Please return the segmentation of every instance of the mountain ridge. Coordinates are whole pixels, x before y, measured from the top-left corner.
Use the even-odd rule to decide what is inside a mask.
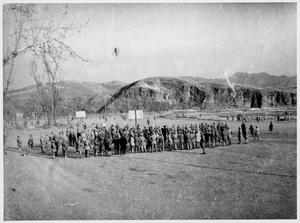
[[[65,81],[57,83],[61,89],[59,95],[60,99],[59,104],[61,114],[69,113],[70,111],[85,110],[88,112],[117,111],[126,111],[131,108],[136,107],[147,110],[163,110],[187,108],[191,108],[210,109],[218,107],[230,108],[235,107],[258,107],[283,105],[296,105],[296,76],[291,77],[285,76],[273,76],[266,73],[251,74],[238,72],[228,78],[234,86],[234,90],[230,87],[225,79],[213,79],[189,76],[169,77],[149,77],[130,83],[117,81],[98,83],[92,82]],[[15,106],[15,110],[20,111],[24,110],[28,111],[38,107],[38,96],[36,86],[31,86],[9,92],[8,96],[10,100]]]

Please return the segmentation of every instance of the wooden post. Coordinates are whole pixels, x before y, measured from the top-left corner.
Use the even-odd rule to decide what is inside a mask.
[[[135,111],[135,128],[137,128],[137,117],[136,108]]]

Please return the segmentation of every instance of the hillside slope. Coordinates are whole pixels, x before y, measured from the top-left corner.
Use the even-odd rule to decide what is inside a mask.
[[[102,106],[99,110],[99,112],[111,108],[121,111],[126,111],[129,109],[142,109],[150,111],[156,111],[172,109],[190,108],[211,109],[221,107],[227,108],[234,107],[262,107],[292,105],[296,105],[296,92],[293,90],[285,90],[272,87],[267,88],[263,88],[241,85],[235,85],[235,94],[233,91],[227,84],[215,83],[213,81],[201,79],[186,77],[182,78],[162,77],[154,77],[137,81],[125,86],[108,101],[105,106]]]
[[[59,83],[60,92],[59,95],[58,113],[63,115],[71,113],[78,110],[84,110],[88,112],[117,111],[127,112],[130,109],[142,109],[146,111],[158,111],[172,109],[182,109],[191,108],[204,109],[225,108],[238,107],[236,108],[251,107],[268,107],[275,106],[296,105],[296,76],[292,77],[282,76],[274,76],[264,73],[253,74],[241,73],[237,73],[229,78],[234,85],[235,94],[225,79],[210,79],[198,77],[190,77],[186,76],[176,77],[153,77],[139,80],[129,84],[117,81],[102,83],[67,81]],[[10,91],[8,96],[10,101],[9,105],[14,105],[9,109],[12,113],[19,112],[28,113],[39,109],[39,99],[35,85],[17,90]]]

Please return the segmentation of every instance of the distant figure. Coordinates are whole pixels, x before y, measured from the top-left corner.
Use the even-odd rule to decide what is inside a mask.
[[[242,128],[238,127],[238,144],[241,144],[241,138],[242,132],[241,134],[241,129]]]
[[[32,152],[33,146],[33,138],[31,134],[30,135],[28,141],[28,154],[26,155],[30,155],[31,150]]]
[[[269,132],[272,133],[273,129],[273,125],[271,120],[269,127]]]
[[[260,135],[258,126],[256,125],[254,136],[254,140],[259,140],[259,137]]]
[[[22,142],[19,135],[18,137],[17,135],[17,145],[20,152],[22,152],[21,146],[22,148]]]
[[[114,47],[114,56],[115,58],[118,54],[119,50],[120,49],[116,47],[115,49]]]
[[[245,144],[249,143],[248,142],[247,132],[245,122],[242,122],[241,128],[242,132],[242,134],[245,140]]]
[[[41,134],[40,138],[41,152],[44,153],[45,153],[44,148],[45,150],[45,137],[44,139],[43,134]]]

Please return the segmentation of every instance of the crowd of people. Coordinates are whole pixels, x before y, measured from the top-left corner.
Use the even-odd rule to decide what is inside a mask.
[[[95,157],[102,156],[123,155],[127,153],[145,153],[164,152],[166,148],[170,151],[175,150],[189,150],[201,148],[206,155],[205,148],[211,148],[221,146],[229,146],[232,142],[232,132],[227,123],[210,124],[204,123],[195,125],[174,126],[170,127],[165,125],[163,127],[155,126],[150,126],[142,128],[139,126],[130,128],[128,125],[121,128],[118,124],[107,127],[93,124],[91,129],[84,128],[70,129],[56,133],[46,134],[45,136],[41,133],[39,141],[42,153],[51,152],[53,158],[58,157],[61,150],[63,158],[68,158],[68,147],[74,147],[76,152],[76,158],[83,158],[84,155],[87,159],[92,153]],[[247,129],[245,121],[238,128],[238,145],[244,137],[244,143],[248,143]],[[249,131],[254,140],[259,140],[260,133],[257,125],[254,127],[250,125]],[[27,154],[23,153],[23,155],[30,155],[34,144],[32,135],[30,135],[28,141],[28,149]],[[19,136],[17,136],[17,146],[22,153],[22,142]],[[273,125],[271,121],[269,131],[273,131]]]

